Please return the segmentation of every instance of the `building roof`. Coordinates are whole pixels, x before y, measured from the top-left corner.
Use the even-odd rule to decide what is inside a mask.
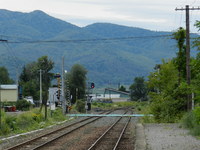
[[[8,89],[9,90],[18,89],[18,86],[16,85],[0,85],[0,89],[4,89],[4,90]]]
[[[105,91],[111,91],[122,94],[127,95],[131,94],[129,92],[125,92],[121,91],[111,88],[105,88]]]

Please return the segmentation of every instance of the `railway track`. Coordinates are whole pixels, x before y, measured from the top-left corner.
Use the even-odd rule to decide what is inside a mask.
[[[119,146],[122,140],[122,138],[126,130],[129,123],[130,123],[131,117],[121,117],[115,121],[98,139],[87,149],[90,150],[115,150],[119,149]]]
[[[88,117],[88,118],[80,120],[80,121],[73,123],[64,127],[58,128],[60,129],[55,130],[43,135],[24,142],[8,148],[5,150],[31,150],[29,149],[35,150],[39,149],[52,142],[66,135],[71,133],[76,130],[89,124],[103,117]],[[104,114],[107,114],[111,113],[114,111],[109,111]]]
[[[124,133],[130,121],[130,117],[119,117],[121,118],[115,117],[105,117],[100,116],[96,117],[90,117],[83,119],[79,121],[53,131],[43,135],[30,140],[28,140],[24,142],[9,148],[6,149],[9,150],[30,150],[47,149],[52,150],[61,148],[62,149],[77,149],[75,150],[83,149],[87,149],[91,144],[95,147],[90,149],[96,149],[96,147],[102,147],[101,144],[106,145],[103,141],[109,141],[108,145],[112,145],[112,148],[117,149],[118,149],[121,142],[121,138],[122,140],[124,136]],[[103,135],[101,140],[97,141],[95,145],[99,145],[101,146],[95,146],[91,142],[98,138],[99,134],[100,135],[110,126],[111,126],[112,122],[115,122],[109,129],[105,135]],[[104,120],[107,119],[110,123],[106,125],[97,125],[100,121],[102,124],[102,119]],[[88,134],[91,138],[85,140],[87,144],[84,143],[84,141],[82,138],[86,139],[85,135],[85,132],[89,132],[88,131],[92,133]],[[121,114],[123,110],[114,110],[114,111],[110,111],[103,114],[109,114],[115,112],[116,114],[116,112]],[[83,142],[85,147],[83,148],[83,144],[75,144],[79,141],[75,142],[73,142],[80,138],[79,142]],[[94,135],[95,130],[98,135],[98,136]],[[101,120],[98,119],[102,118]],[[74,137],[72,138],[69,137]],[[109,146],[104,146],[107,147]]]

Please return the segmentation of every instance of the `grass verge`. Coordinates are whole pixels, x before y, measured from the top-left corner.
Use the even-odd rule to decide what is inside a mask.
[[[16,134],[23,133],[34,130],[44,128],[51,125],[55,124],[58,122],[68,119],[67,117],[62,114],[62,110],[60,109],[59,108],[52,112],[48,111],[48,116],[46,120],[45,119],[43,113],[44,115],[44,111],[40,112],[38,108],[36,108],[29,111],[27,111],[19,115],[9,115],[4,112],[2,112],[2,118],[1,125],[0,136],[7,136],[12,134]]]

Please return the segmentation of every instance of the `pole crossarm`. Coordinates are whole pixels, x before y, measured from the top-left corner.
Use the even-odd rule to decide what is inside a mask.
[[[8,42],[8,40],[0,39],[0,42]]]
[[[190,10],[200,10],[200,7],[195,7],[197,8],[193,7],[191,8],[187,8]],[[187,9],[185,8],[181,7],[183,8],[177,8],[175,9],[176,11],[181,10],[182,11]]]

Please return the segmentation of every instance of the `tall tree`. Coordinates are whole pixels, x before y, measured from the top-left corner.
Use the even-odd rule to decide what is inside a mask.
[[[9,77],[9,74],[6,68],[4,67],[0,67],[0,84],[11,84],[15,82]]]
[[[46,56],[41,56],[43,57],[38,58],[37,62],[32,62],[24,66],[24,67],[20,76],[19,81],[20,85],[23,86],[23,95],[26,96],[32,94],[31,97],[32,95],[34,99],[39,99],[39,86],[40,88],[39,81],[40,80],[39,77],[40,77],[39,72],[40,68],[42,71],[42,77],[43,81],[42,85],[43,93],[43,103],[45,104],[47,100],[48,94],[48,89],[51,83],[51,81],[53,78],[53,73],[50,72],[52,68],[53,70],[54,64],[55,63]]]
[[[147,92],[148,92],[144,77],[135,77],[134,82],[130,87],[129,90],[130,88],[131,94],[131,100],[135,101],[142,100],[142,101],[147,100]]]
[[[54,63],[50,58],[49,60],[48,56],[43,56],[39,58],[38,57],[37,66],[37,70],[38,72],[41,68],[42,72],[42,80],[43,84],[42,82],[43,96],[43,104],[46,104],[48,97],[48,90],[51,84],[51,80],[53,79],[53,73],[49,72],[53,69],[54,65]]]
[[[86,77],[87,71],[83,66],[79,64],[74,64],[76,65],[73,65],[71,70],[67,75],[68,81],[69,79],[69,84],[70,92],[72,96],[72,103],[75,103],[76,101],[76,96],[78,99],[82,99],[85,98],[86,82]],[[77,92],[79,93],[76,93]]]
[[[126,88],[122,85],[121,85],[118,90],[124,92],[126,92]]]
[[[181,81],[181,78],[185,79],[186,77],[186,48],[185,44],[186,36],[186,30],[181,27],[176,31],[178,32],[173,33],[174,38],[177,42],[177,46],[179,50],[177,53],[177,57],[174,59],[176,67],[177,67],[179,73],[179,77],[178,81],[179,85]]]
[[[187,103],[186,95],[191,92],[190,86],[189,88],[187,84],[187,83],[182,81],[179,85],[178,80],[179,77],[178,74],[178,70],[174,63],[174,62],[169,60],[168,62],[164,61],[163,60],[163,64],[160,65],[160,70],[158,73],[157,71],[150,74],[148,82],[148,88],[151,89],[155,89],[148,93],[150,98],[151,103],[151,107],[150,108],[152,113],[157,121],[169,122],[173,122],[177,119],[181,118],[183,113],[186,109]]]
[[[36,62],[32,62],[28,64],[27,64],[24,66],[22,71],[19,77],[19,84],[22,89],[22,92],[23,96],[33,96],[33,99],[39,100],[38,87],[39,87],[38,83],[39,84],[37,77],[37,72],[38,72],[36,68],[37,68],[36,66]]]

